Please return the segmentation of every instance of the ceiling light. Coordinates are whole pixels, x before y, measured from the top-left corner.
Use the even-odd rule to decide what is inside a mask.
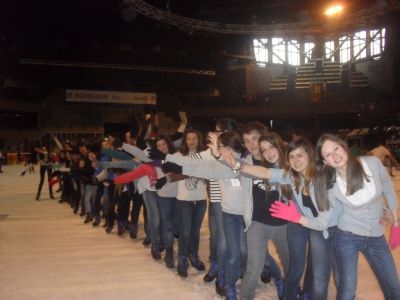
[[[324,14],[328,16],[332,16],[337,15],[341,13],[343,9],[343,6],[339,4],[338,5],[334,5],[330,7],[326,10]]]

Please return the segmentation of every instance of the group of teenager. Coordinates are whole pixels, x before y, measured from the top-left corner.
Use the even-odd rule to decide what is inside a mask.
[[[330,279],[332,273],[337,290],[337,300],[354,299],[356,294],[359,252],[365,256],[380,285],[385,299],[400,299],[400,284],[391,250],[400,246],[400,229],[397,216],[397,199],[390,177],[381,162],[373,156],[353,156],[344,140],[333,134],[322,134],[314,147],[304,136],[287,143],[277,134],[270,131],[261,123],[254,121],[240,125],[231,118],[217,119],[214,130],[204,139],[197,129],[186,129],[187,119],[182,116],[180,126],[175,134],[169,136],[154,134],[145,136],[150,126],[135,137],[131,132],[125,133],[125,142],[103,140],[99,151],[89,150],[85,144],[79,145],[79,151],[74,151],[70,145],[58,143],[62,154],[56,161],[60,166],[51,176],[59,178],[62,192],[61,201],[69,202],[77,214],[86,215],[85,222],[98,226],[103,213],[106,231],[111,233],[116,219],[120,236],[127,230],[134,239],[137,235],[140,208],[145,206],[145,244],[150,244],[152,259],[160,260],[165,249],[164,260],[167,268],[176,268],[179,276],[187,278],[189,265],[200,271],[205,271],[206,267],[199,257],[200,230],[208,205],[208,220],[210,231],[210,266],[204,277],[205,282],[215,281],[216,292],[227,299],[254,299],[258,280],[266,282],[272,277],[279,299],[327,299]],[[279,259],[278,263],[270,254],[268,248],[269,240],[274,243]],[[384,235],[386,226],[391,226],[389,242]],[[174,255],[174,237],[177,237],[177,255]],[[37,149],[38,154],[45,156],[47,151]],[[37,200],[43,184],[41,180]],[[44,162],[43,176],[47,169]]]

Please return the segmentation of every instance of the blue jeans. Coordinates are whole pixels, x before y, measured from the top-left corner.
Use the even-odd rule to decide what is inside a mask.
[[[334,228],[330,228],[330,234],[328,240],[323,237],[322,232],[309,229],[294,223],[288,223],[287,231],[289,251],[289,269],[285,283],[284,300],[292,300],[296,298],[301,277],[304,271],[307,255],[307,246],[309,243],[309,251],[311,251],[312,279],[312,293],[311,298],[314,300],[323,300],[327,299],[328,288],[331,270],[331,254],[333,247]]]
[[[146,190],[143,194],[143,199],[146,206],[148,235],[151,242],[152,248],[158,251],[160,240],[160,226],[161,218],[159,204],[159,197],[155,191]]]
[[[213,262],[217,262],[218,268],[220,272],[225,270],[225,257],[227,248],[226,243],[225,236],[223,228],[222,215],[222,211],[221,202],[210,202],[209,209],[209,217],[210,239],[210,260]]]
[[[176,198],[172,197],[163,197],[159,196],[159,207],[161,215],[162,225],[162,236],[164,245],[166,249],[172,249],[173,245],[174,233],[174,219],[176,202]]]
[[[92,208],[94,204],[97,190],[97,185],[86,184],[85,189],[84,195],[85,193],[84,199],[84,203],[86,214],[91,214],[92,212]]]
[[[244,233],[245,225],[244,220],[242,215],[236,215],[222,212],[222,216],[223,226],[224,231],[226,240],[227,250],[225,262],[225,266],[226,284],[230,286],[234,286],[239,278],[244,273],[246,265],[246,259],[247,251],[246,247],[245,231]]]
[[[176,204],[180,218],[179,230],[178,251],[178,255],[186,257],[190,255],[197,257],[199,248],[200,236],[200,229],[203,221],[207,206],[206,200],[192,201],[177,200]]]
[[[391,253],[384,236],[376,237],[367,237],[358,235],[348,232],[342,231],[338,229],[336,235],[336,243],[335,247],[339,274],[340,279],[339,283],[338,300],[354,299],[357,285],[357,273],[359,252],[363,253],[370,265],[379,282],[384,295],[385,299],[400,299],[400,285],[394,261]]]

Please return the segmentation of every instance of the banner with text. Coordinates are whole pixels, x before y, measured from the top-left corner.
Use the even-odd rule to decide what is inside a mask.
[[[146,104],[155,105],[157,97],[155,93],[144,93],[126,92],[108,91],[86,90],[80,90],[66,89],[66,102],[75,102],[98,103],[109,103],[132,104]]]

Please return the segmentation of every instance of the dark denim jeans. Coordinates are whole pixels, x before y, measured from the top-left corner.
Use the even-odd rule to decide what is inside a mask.
[[[159,196],[159,206],[161,215],[162,225],[162,237],[164,245],[166,249],[172,249],[173,245],[174,233],[174,221],[176,201],[177,201],[175,197],[163,197]]]
[[[148,235],[147,226],[147,213],[146,206],[143,199],[143,195],[137,193],[139,192],[135,191],[132,196],[132,201],[131,218],[130,220],[131,224],[138,224],[141,208],[143,207],[144,228],[144,229],[146,236]]]
[[[294,223],[288,223],[288,235],[289,257],[290,261],[288,274],[285,283],[284,300],[292,300],[296,298],[301,277],[304,271],[307,255],[307,245],[309,245],[309,251],[311,251],[312,279],[313,277],[312,292],[311,298],[314,300],[326,300],[328,291],[329,282],[331,271],[331,260],[333,245],[334,234],[335,228],[330,228],[330,234],[328,240],[323,237],[322,232],[309,229]]]
[[[241,275],[245,273],[247,249],[246,243],[245,232],[244,233],[245,225],[244,220],[242,215],[236,215],[223,212],[222,215],[223,225],[226,241],[227,248],[225,262],[225,266],[226,284],[230,286],[234,286]]]
[[[50,165],[41,165],[40,168],[40,180],[36,197],[38,200],[40,197],[41,192],[44,182],[45,178],[45,174],[47,171],[47,174],[49,190],[50,197],[54,197],[53,196],[52,186],[50,185],[50,181],[52,177],[52,166]]]
[[[227,248],[226,245],[226,241],[224,232],[223,228],[222,215],[222,208],[220,202],[210,202],[209,209],[209,217],[210,239],[210,258],[211,262],[217,262],[218,268],[220,272],[225,270],[225,257]]]
[[[178,255],[186,257],[190,255],[194,256],[198,256],[199,245],[200,239],[200,229],[203,221],[207,206],[206,200],[195,201],[191,201],[177,200],[176,204],[177,212],[180,216],[178,248]]]
[[[159,197],[155,191],[146,190],[143,195],[143,199],[146,206],[147,218],[147,223],[148,235],[151,241],[152,249],[158,249],[160,241],[160,229],[161,217],[159,205]]]
[[[363,253],[369,263],[381,286],[385,299],[400,299],[400,284],[393,258],[384,236],[378,237],[367,237],[358,235],[348,232],[342,231],[338,229],[336,235],[336,243],[335,248],[337,260],[340,281],[338,295],[337,299],[341,300],[354,299],[357,285],[357,273],[359,252]]]
[[[104,193],[104,186],[101,182],[97,184],[97,188],[94,202],[92,208],[92,215],[94,216],[98,216],[100,215],[101,205],[101,198],[103,197]]]

